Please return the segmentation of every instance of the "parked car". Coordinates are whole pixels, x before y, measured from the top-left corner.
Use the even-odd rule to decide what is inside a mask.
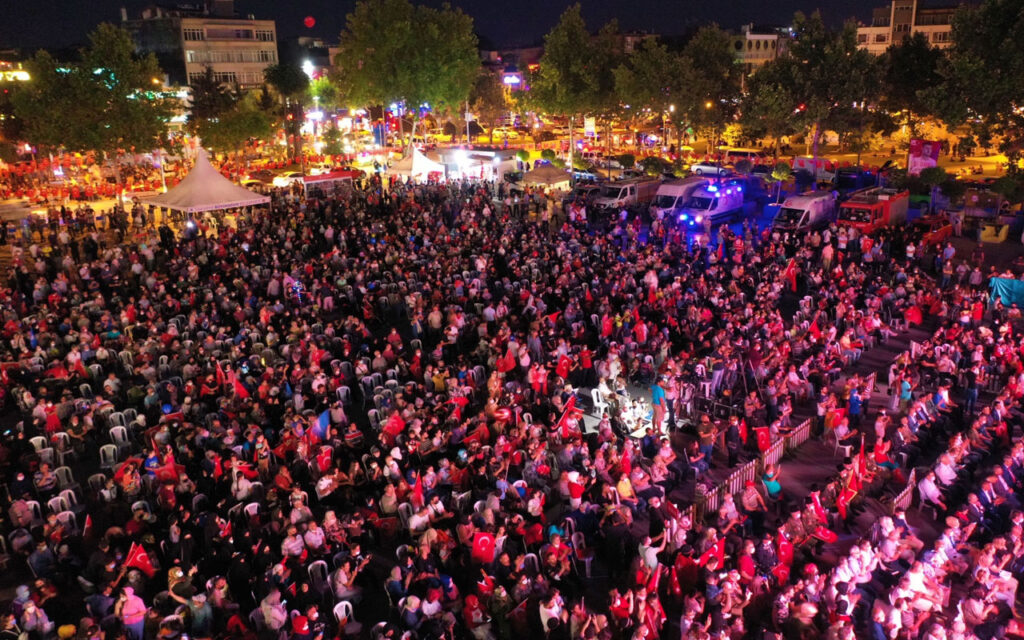
[[[276,187],[288,187],[297,183],[302,183],[304,175],[302,172],[291,171],[279,175],[273,178],[272,184]]]
[[[263,182],[268,184],[272,182],[275,177],[275,173],[268,169],[260,169],[249,173],[249,178]]]
[[[700,176],[708,175],[713,176],[725,176],[731,173],[729,169],[716,162],[698,162],[690,165],[690,171],[694,174]]]
[[[492,131],[493,137],[498,140],[506,139],[510,140],[514,140],[518,139],[520,134],[514,128],[503,126],[499,127],[495,127]]]

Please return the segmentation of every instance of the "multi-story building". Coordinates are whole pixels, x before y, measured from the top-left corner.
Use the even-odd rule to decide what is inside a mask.
[[[139,53],[155,53],[172,83],[192,84],[210,68],[216,80],[245,89],[263,85],[265,68],[278,62],[276,26],[274,20],[257,20],[252,16],[238,17],[234,10],[234,0],[204,0],[199,4],[153,5],[143,10],[139,18],[129,19],[126,9],[122,9],[122,23],[132,34]]]
[[[732,45],[737,62],[743,65],[744,73],[749,74],[765,63],[776,58],[784,51],[786,40],[780,37],[778,30],[770,29],[755,29],[754,25],[749,24],[742,27],[740,33],[732,37]]]
[[[957,7],[948,5],[944,6],[923,6],[919,0],[891,0],[890,6],[874,8],[871,24],[866,26],[860,26],[857,31],[858,46],[876,55],[883,53],[890,45],[899,43],[916,33],[923,33],[934,47],[945,48],[951,44],[952,19]]]

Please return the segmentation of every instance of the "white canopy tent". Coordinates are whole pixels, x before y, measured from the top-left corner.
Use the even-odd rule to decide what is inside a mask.
[[[438,162],[431,160],[417,149],[413,147],[413,153],[405,158],[395,163],[388,168],[389,173],[397,174],[414,178],[426,177],[430,173],[439,173],[443,174],[445,171],[445,166]]]
[[[200,149],[197,154],[195,166],[181,182],[167,192],[144,200],[145,204],[190,213],[236,208],[269,203],[270,197],[252,192],[234,183],[219,173],[210,163],[205,150]]]
[[[571,177],[567,170],[558,168],[550,165],[545,165],[524,173],[522,180],[525,184],[546,186],[552,188],[565,188],[570,187]]]

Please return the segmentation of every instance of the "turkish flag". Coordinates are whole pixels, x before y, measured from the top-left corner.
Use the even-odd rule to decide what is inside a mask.
[[[151,578],[155,575],[156,571],[145,549],[136,543],[132,543],[123,565],[129,568],[137,568]]]
[[[495,540],[494,535],[486,532],[477,532],[474,537],[471,554],[472,559],[476,562],[487,564],[493,562],[495,554]]]
[[[764,452],[769,448],[771,443],[770,438],[770,430],[766,427],[760,427],[755,429],[759,451]]]
[[[725,542],[725,538],[723,537],[717,541],[714,545],[701,555],[698,561],[698,565],[702,567],[706,565],[709,560],[714,556],[718,561],[718,567],[720,568],[724,565]]]

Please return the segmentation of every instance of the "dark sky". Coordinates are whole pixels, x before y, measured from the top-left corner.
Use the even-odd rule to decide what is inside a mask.
[[[623,29],[640,29],[670,35],[684,33],[688,27],[714,21],[727,28],[735,28],[747,22],[762,24],[787,24],[795,11],[820,8],[829,23],[838,24],[850,17],[867,20],[874,5],[887,5],[889,0],[582,0],[583,12],[589,26],[595,29],[613,17],[618,19]],[[119,8],[126,5],[131,15],[150,4],[151,0],[7,0],[0,24],[0,48],[15,47],[21,48],[58,47],[82,43],[87,33],[99,22],[119,20]],[[572,0],[450,0],[474,18],[478,32],[499,45],[529,44],[540,40]],[[354,6],[356,0],[235,0],[238,12],[276,20],[278,32],[282,38],[303,34],[336,40],[344,22],[344,17]],[[302,19],[308,15],[314,17],[317,23],[313,29],[305,29]],[[440,0],[421,0],[433,4],[441,4]]]

